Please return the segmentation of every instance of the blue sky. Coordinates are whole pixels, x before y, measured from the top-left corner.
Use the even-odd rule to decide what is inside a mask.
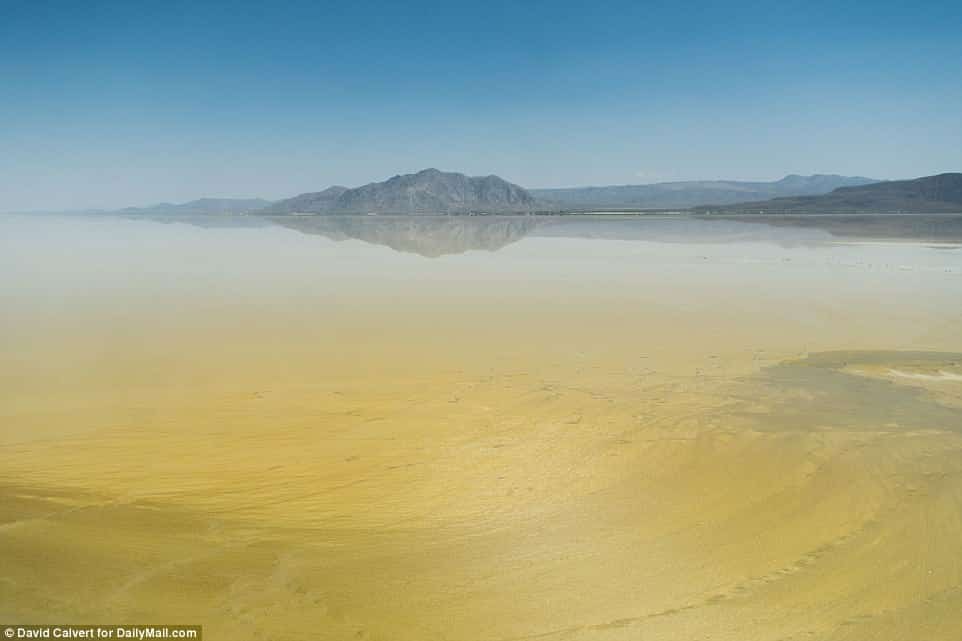
[[[430,166],[473,174],[495,173],[529,187],[650,182],[707,178],[774,179],[789,173],[837,173],[901,179],[962,168],[962,2],[849,2],[393,2],[59,2],[0,0],[0,210],[115,207],[209,196],[283,197],[336,184],[355,185]]]

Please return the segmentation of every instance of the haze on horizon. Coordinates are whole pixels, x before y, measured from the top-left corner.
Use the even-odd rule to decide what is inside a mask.
[[[663,3],[490,2],[483,5],[412,3],[203,3],[4,3],[0,9],[0,211],[121,207],[210,196],[281,198],[338,184],[353,186],[430,166],[473,174],[496,174],[530,188],[708,179],[772,180],[788,174],[836,173],[894,180],[957,170],[962,166],[962,40],[958,36],[962,4],[859,1],[840,6],[826,2],[692,4],[682,8]]]

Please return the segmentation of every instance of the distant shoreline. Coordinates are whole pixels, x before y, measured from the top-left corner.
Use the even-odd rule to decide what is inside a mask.
[[[469,213],[409,213],[347,214],[306,213],[275,214],[233,213],[156,215],[134,212],[25,213],[7,212],[5,216],[67,217],[84,216],[125,218],[173,222],[180,220],[202,220],[220,226],[234,219],[252,224],[262,221],[268,224],[297,219],[352,219],[375,225],[406,220],[425,219],[447,220],[468,219],[481,224],[485,221],[529,219],[565,219],[620,220],[687,219],[703,221],[728,221],[824,231],[845,242],[887,242],[898,241],[932,243],[953,246],[962,242],[962,213],[941,212],[920,214],[882,212],[874,213],[826,213],[784,214],[706,213],[690,210],[602,210],[542,211],[541,212],[473,214]]]

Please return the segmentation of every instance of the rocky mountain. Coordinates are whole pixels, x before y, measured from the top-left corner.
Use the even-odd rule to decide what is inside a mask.
[[[385,181],[373,183],[351,189],[335,187],[313,194],[304,194],[279,202],[259,213],[314,213],[337,214],[379,213],[385,214],[444,213],[515,213],[532,211],[538,207],[538,202],[528,191],[497,176],[470,177],[460,173],[444,172],[434,169],[426,169],[413,174],[397,175]]]
[[[720,213],[777,213],[800,214],[827,213],[962,213],[962,173],[947,173],[910,180],[887,181],[867,185],[838,188],[825,195],[776,198],[759,202],[750,202],[723,206],[715,205],[697,208],[701,212]]]
[[[721,181],[694,181],[670,182],[641,185],[625,185],[531,190],[532,195],[539,199],[551,202],[563,207],[650,208],[654,209],[673,208],[684,209],[701,205],[738,203],[784,196],[797,196],[823,194],[843,186],[856,186],[877,182],[869,178],[817,174],[812,176],[789,175],[780,180],[771,182]]]

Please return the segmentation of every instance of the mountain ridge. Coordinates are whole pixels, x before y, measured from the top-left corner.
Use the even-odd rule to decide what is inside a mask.
[[[341,194],[349,189],[339,185],[335,185],[318,192],[311,192],[303,193],[293,197],[277,201],[257,211],[258,214],[311,213],[329,208]]]
[[[183,203],[164,203],[110,210],[100,209],[18,212],[28,214],[112,214],[128,216],[150,216],[332,214],[338,215],[375,214],[455,214],[572,213],[588,211],[642,211],[646,209],[674,209],[696,213],[755,214],[765,211],[769,213],[962,213],[962,173],[950,172],[908,180],[877,181],[867,178],[822,174],[804,175],[790,174],[777,181],[683,181],[645,185],[618,185],[529,190],[494,175],[472,176],[430,168],[353,188],[338,185],[276,201],[254,198],[201,198]],[[762,193],[787,194],[765,198]]]
[[[263,208],[271,204],[271,201],[259,198],[215,198],[205,197],[183,203],[162,203],[141,207],[129,207],[116,210],[111,210],[104,213],[118,213],[130,215],[196,215],[219,214],[225,215],[249,213]]]
[[[677,208],[683,209],[710,204],[726,204],[768,199],[780,196],[814,195],[828,192],[840,186],[854,186],[879,182],[873,179],[857,176],[843,176],[835,174],[813,174],[808,176],[790,174],[777,181],[740,181],[708,180],[663,182],[659,183],[577,187],[550,189],[531,189],[531,193],[539,199],[563,206],[598,207]]]
[[[711,213],[775,213],[798,214],[833,213],[962,213],[962,172],[950,172],[907,180],[887,181],[865,185],[840,187],[824,195],[773,198],[765,201],[739,203],[727,205],[708,205],[694,208],[696,212]]]

